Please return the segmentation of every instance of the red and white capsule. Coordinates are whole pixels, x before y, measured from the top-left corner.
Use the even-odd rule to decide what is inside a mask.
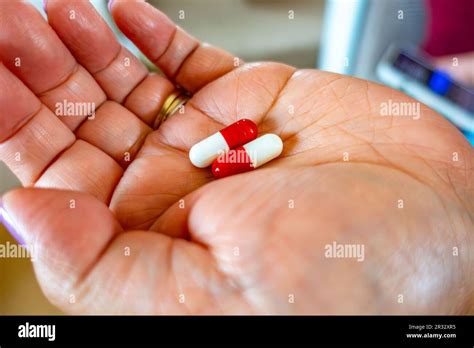
[[[220,154],[228,152],[231,149],[238,147],[251,141],[257,138],[258,134],[258,130],[256,125],[253,121],[246,119],[241,119],[194,145],[190,148],[189,157],[191,162],[195,167],[204,168],[212,164],[212,163]]]
[[[212,166],[212,172],[215,178],[220,178],[250,171],[261,166],[277,157],[282,153],[283,147],[282,139],[274,134],[266,134],[244,145],[219,156],[214,162]]]

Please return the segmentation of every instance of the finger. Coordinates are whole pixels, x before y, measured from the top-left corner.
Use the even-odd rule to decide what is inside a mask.
[[[147,76],[128,96],[123,105],[145,122],[148,125],[152,126],[167,97],[174,91],[175,87],[169,80],[157,74],[152,73]]]
[[[98,148],[88,143],[78,139],[73,145],[61,154],[46,170],[37,181],[35,187],[62,189],[78,191],[90,193],[101,201],[107,203],[110,201],[113,192],[123,173],[123,170],[117,162]]]
[[[34,267],[40,283],[45,293],[52,302],[68,313],[131,313],[154,314],[195,313],[216,313],[227,310],[245,311],[249,310],[238,289],[221,274],[209,252],[201,246],[185,241],[176,240],[160,234],[138,231],[124,233],[111,212],[93,197],[79,193],[51,190],[21,189],[7,193],[3,198],[3,213],[17,230],[17,234],[23,239],[35,258]]]
[[[44,92],[39,95],[41,101],[58,116],[58,118],[72,130],[75,131],[85,120],[91,114],[105,102],[107,98],[104,92],[90,74],[81,66],[77,65],[75,72],[63,83],[55,89]]]
[[[76,61],[34,7],[27,3],[14,1],[2,2],[2,10],[0,14],[0,54],[3,62],[36,93],[41,93],[56,87],[68,78],[76,66]]]
[[[148,72],[146,67],[130,52],[119,44],[111,30],[89,1],[72,1],[48,0],[45,9],[48,15],[49,23],[69,49],[79,63],[85,67],[94,77],[107,94],[109,98],[120,103],[124,101],[125,97],[145,78]]]
[[[49,109],[45,108],[29,89],[16,78],[10,71],[0,64],[0,92],[0,159],[5,162],[25,185],[35,184],[40,187],[63,188],[88,192],[105,202],[109,201],[113,190],[118,182],[123,172],[122,168],[109,156],[97,148],[82,141],[77,141],[73,133],[63,125]]]
[[[49,164],[63,151],[74,143],[75,136],[50,110],[43,106],[35,95],[16,77],[0,63],[0,157],[15,174],[24,185],[32,185]]]
[[[14,1],[2,2],[2,9],[0,13],[0,58],[5,65],[29,87],[42,101],[45,105],[54,112],[56,108],[56,103],[66,101],[72,103],[88,102],[93,106],[99,106],[105,99],[105,95],[97,84],[87,71],[79,67],[76,61],[55,33],[34,7],[27,3]],[[75,129],[88,115],[75,113],[69,117],[60,117],[71,129]]]
[[[123,106],[115,102],[107,101],[95,113],[94,118],[90,118],[84,123],[81,126],[76,133],[77,137],[84,140],[100,149],[116,160],[124,168],[134,159],[137,152],[145,139],[146,135],[153,130],[149,127]]]
[[[149,59],[153,62],[170,78],[189,91],[194,92],[203,86],[232,70],[241,63],[239,59],[224,51],[208,45],[202,45],[195,39],[178,27],[167,17],[161,12],[145,2],[139,1],[114,1],[111,6],[111,12],[115,21],[122,32],[136,44]]]
[[[27,87],[20,81],[1,63],[0,64],[0,135],[0,142],[4,141],[8,138],[13,136],[23,125],[27,123],[30,119],[41,107],[41,103]]]
[[[34,259],[35,271],[46,294],[56,294],[61,290],[65,297],[57,300],[61,302],[66,302],[74,292],[74,288],[81,279],[96,262],[100,255],[107,247],[114,236],[123,231],[106,206],[89,195],[77,192],[36,189],[18,189],[5,194],[2,198],[3,208],[21,242],[29,248]]]

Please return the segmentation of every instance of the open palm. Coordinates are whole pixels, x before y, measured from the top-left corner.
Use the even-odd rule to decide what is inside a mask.
[[[421,106],[421,118],[381,116],[380,105],[385,102],[414,102],[409,97],[385,87],[354,78],[313,70],[300,70],[278,63],[246,64],[222,50],[197,42],[152,6],[140,1],[114,1],[111,10],[118,27],[169,77],[148,73],[145,66],[115,40],[113,34],[88,1],[47,1],[48,25],[30,5],[13,1],[0,4],[0,156],[26,185],[60,190],[19,189],[5,195],[2,201],[25,242],[39,251],[34,269],[49,300],[70,313],[437,313],[473,311],[473,282],[474,158],[473,150],[454,127],[428,108]],[[278,133],[285,143],[282,157],[253,172],[215,181],[209,170],[192,167],[186,152],[195,143],[240,118],[253,119],[262,133]],[[176,84],[193,94],[183,111],[170,117],[158,130],[151,129],[157,113]],[[365,259],[325,257],[326,246],[334,243],[364,245]],[[62,101],[96,104],[95,116],[58,117],[54,114]]]

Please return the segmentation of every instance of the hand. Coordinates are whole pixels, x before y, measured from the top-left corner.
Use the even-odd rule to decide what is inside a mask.
[[[26,3],[2,2],[0,14],[0,155],[26,186],[40,187],[14,190],[3,197],[4,210],[24,242],[36,252],[35,271],[45,293],[51,301],[67,313],[449,313],[473,312],[474,152],[458,130],[434,112],[421,104],[418,117],[380,115],[383,103],[416,103],[413,99],[381,85],[346,76],[314,70],[300,70],[278,63],[245,64],[220,49],[200,43],[177,27],[159,11],[142,2],[115,1],[110,10],[120,29],[169,77],[148,73],[146,67],[115,41],[113,34],[87,1],[47,1],[48,24]],[[209,170],[192,167],[186,154],[193,144],[242,117],[255,120],[261,133],[277,133],[285,142],[282,156],[253,172],[214,181]],[[176,83],[193,94],[183,114],[176,113],[157,130],[151,130],[152,121]],[[53,112],[61,101],[96,103],[95,118],[55,116]],[[334,245],[354,244],[365,251],[357,257],[331,258],[327,251]],[[15,67],[15,57],[21,57],[21,66]]]

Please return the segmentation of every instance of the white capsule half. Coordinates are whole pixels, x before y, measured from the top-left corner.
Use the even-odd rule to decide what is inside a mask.
[[[218,132],[192,146],[189,152],[189,156],[191,163],[195,166],[199,168],[203,168],[207,167],[223,152],[229,151],[229,147],[225,139],[221,133]]]
[[[243,146],[248,156],[250,157],[253,167],[256,168],[272,160],[277,157],[282,153],[283,147],[283,143],[280,137],[274,134],[266,134],[244,145]]]

